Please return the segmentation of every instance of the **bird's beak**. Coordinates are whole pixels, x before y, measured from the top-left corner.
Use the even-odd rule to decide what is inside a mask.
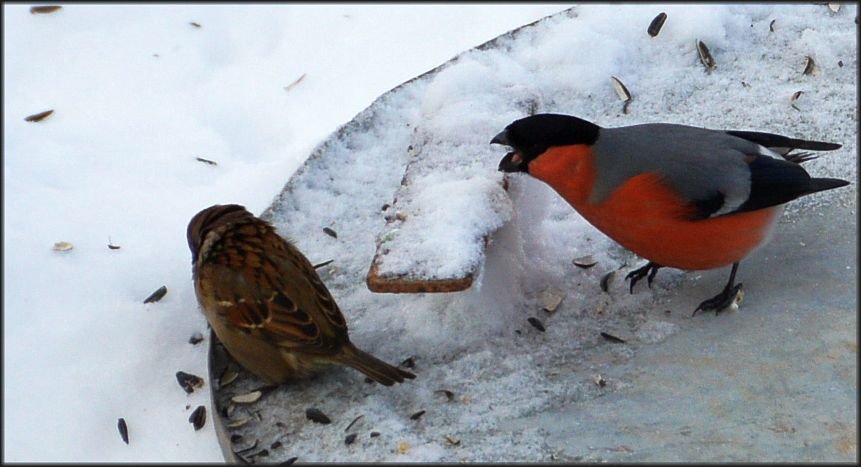
[[[508,172],[528,172],[528,167],[519,152],[515,151],[509,152],[500,162],[498,168],[499,171]],[[496,135],[490,142],[490,144],[498,144],[511,146],[508,137],[507,131],[503,131]]]

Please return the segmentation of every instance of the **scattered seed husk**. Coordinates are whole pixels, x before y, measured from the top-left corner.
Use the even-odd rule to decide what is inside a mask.
[[[840,60],[838,61],[838,65],[841,69],[844,65],[844,64],[842,60]]]
[[[354,443],[357,437],[357,433],[350,433],[352,434],[348,434],[345,438],[345,443],[346,445],[350,445]]]
[[[816,71],[816,67],[815,62],[813,58],[809,56],[806,56],[806,64],[803,73],[805,75],[814,75]]]
[[[256,390],[248,393],[234,396],[230,399],[234,402],[240,404],[247,404],[254,403],[261,398],[263,394],[260,390]]]
[[[446,439],[448,443],[454,446],[458,446],[459,445],[461,441],[457,438],[449,435],[445,435],[445,439]]]
[[[539,296],[539,300],[544,311],[548,313],[554,313],[564,297],[564,292],[554,287],[549,287],[542,291]]]
[[[277,449],[281,447],[282,446],[282,442],[280,441],[275,441],[270,445],[270,449]]]
[[[801,91],[796,91],[791,97],[791,107],[798,111],[800,111],[800,110],[795,104],[803,93],[805,92]]]
[[[229,369],[225,371],[225,372],[220,379],[220,387],[224,387],[230,384],[236,380],[239,375],[239,373],[233,370]]]
[[[166,286],[162,286],[155,291],[149,296],[145,299],[143,303],[146,304],[150,303],[157,302],[163,298],[167,294],[167,290]]]
[[[527,321],[536,329],[540,331],[545,333],[546,329],[541,321],[534,317],[529,317]]]
[[[390,204],[386,203],[381,207],[381,211],[383,211],[383,212],[389,209],[391,206]]]
[[[289,91],[291,90],[301,82],[306,77],[306,73],[303,73],[301,76],[294,81],[288,85],[284,87],[285,91]]]
[[[840,3],[836,2],[828,2],[827,5],[830,10],[834,13],[838,13],[840,9],[841,5]]]
[[[652,37],[656,37],[659,33],[667,18],[667,14],[665,12],[661,12],[652,20],[647,30],[648,34]]]
[[[202,333],[198,332],[194,332],[196,333],[193,333],[188,342],[193,345],[196,345],[204,340]]]
[[[204,382],[203,378],[196,375],[187,373],[179,370],[176,374],[176,378],[179,384],[188,394],[192,393],[195,389],[203,386]]]
[[[112,250],[117,250],[121,248],[120,246],[110,243],[110,239],[109,242],[107,245],[108,248]]]
[[[597,261],[590,255],[580,257],[573,260],[573,264],[581,268],[587,269],[592,267],[596,265]]]
[[[615,272],[616,271],[611,271],[604,275],[600,281],[600,286],[603,292],[608,292],[609,288],[609,285]]]
[[[210,165],[216,166],[218,164],[214,161],[210,160],[200,157],[196,157],[195,159],[200,162]]]
[[[423,416],[426,412],[426,410],[421,410],[411,415],[410,418],[412,420],[417,420]]]
[[[30,122],[39,122],[45,119],[53,114],[55,110],[49,110],[41,112],[29,116],[25,118],[25,121]]]
[[[320,263],[313,265],[314,269],[318,269],[332,263],[334,260],[335,259],[330,259],[330,260]]]
[[[235,433],[230,436],[230,441],[231,443],[235,443],[242,439],[244,437],[240,434],[237,434]]]
[[[129,442],[128,429],[125,419],[121,417],[118,420],[117,424],[118,430],[121,436],[121,438],[128,446]]]
[[[364,415],[359,415],[354,419],[348,425],[345,429],[344,431],[346,432],[350,430],[358,421],[364,417]]]
[[[255,439],[255,440],[252,445],[242,449],[232,451],[236,454],[242,454],[250,451],[257,448],[258,444],[259,444],[259,440]]]
[[[46,14],[54,12],[61,9],[63,6],[55,5],[49,6],[34,6],[30,8],[30,14]]]
[[[448,401],[452,401],[454,397],[454,393],[452,391],[444,389],[442,389],[434,391],[434,393],[440,393],[445,395]]]
[[[774,27],[776,20],[777,19],[774,19],[770,22],[769,27],[770,32],[774,32]]]
[[[633,100],[628,100],[624,102],[623,107],[623,114],[628,114],[629,112],[629,107],[632,101]]]
[[[618,343],[624,343],[627,341],[623,339],[605,332],[600,332],[601,337],[611,342]]]
[[[412,369],[415,368],[415,356],[411,356],[401,362],[400,366],[404,366],[403,367]]]
[[[596,374],[594,377],[594,383],[600,387],[602,387],[606,386],[606,381],[600,374]]]
[[[251,421],[252,419],[248,417],[245,417],[228,423],[226,426],[230,428],[237,428],[245,425]]]
[[[236,407],[237,407],[236,404],[230,403],[223,410],[224,415],[228,418],[232,416],[235,411]]]
[[[397,447],[397,452],[400,454],[404,454],[409,451],[410,447],[409,443],[405,441],[399,441]]]
[[[326,234],[336,239],[337,239],[337,233],[332,229],[328,227],[324,227],[323,230]]]
[[[330,418],[327,416],[320,410],[316,408],[308,408],[305,412],[306,418],[317,423],[326,424],[330,424],[331,422]]]
[[[611,80],[613,84],[615,90],[620,100],[624,101],[628,101],[632,99],[632,95],[624,84],[615,76],[611,76]]]
[[[63,241],[59,242],[55,242],[53,246],[53,249],[57,251],[68,251],[72,249],[73,249],[73,245],[69,242]]]
[[[201,28],[202,26],[198,23],[194,22],[190,22],[189,24],[194,27],[197,28]]]
[[[206,417],[206,409],[204,405],[199,405],[191,414],[188,420],[193,426],[195,431],[200,430],[205,425]]]
[[[287,466],[291,465],[299,458],[297,457],[291,457],[280,464],[280,465]]]
[[[716,67],[716,63],[708,48],[705,43],[697,39],[696,45],[697,51],[701,62],[705,67],[708,72],[709,72]]]
[[[381,433],[376,431],[372,431],[370,434],[370,437],[378,437],[382,434]]]

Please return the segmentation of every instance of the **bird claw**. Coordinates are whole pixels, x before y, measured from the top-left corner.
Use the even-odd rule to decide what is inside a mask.
[[[732,305],[740,303],[744,295],[743,288],[743,284],[740,283],[730,288],[726,288],[716,296],[702,302],[693,312],[692,317],[693,317],[700,311],[707,311],[714,310],[716,315]]]
[[[633,288],[638,281],[645,277],[647,278],[647,283],[650,289],[654,278],[658,270],[661,266],[651,262],[650,262],[643,266],[628,273],[625,278],[626,280],[630,280],[630,293],[633,293]]]

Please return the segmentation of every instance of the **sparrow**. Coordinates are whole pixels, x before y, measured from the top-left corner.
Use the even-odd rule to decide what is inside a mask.
[[[656,123],[610,128],[604,128],[578,117],[558,114],[537,114],[514,121],[492,139],[491,144],[509,145],[512,149],[500,162],[498,169],[505,172],[524,172],[548,184],[593,226],[627,249],[648,260],[647,264],[629,273],[630,292],[641,278],[647,277],[649,287],[659,268],[670,267],[687,270],[705,270],[732,265],[728,283],[718,295],[702,302],[693,312],[713,310],[717,313],[734,303],[743,288],[735,279],[740,261],[768,241],[785,203],[802,196],[847,185],[848,181],[831,178],[812,178],[800,164],[817,156],[794,150],[827,151],[839,149],[841,144],[803,140],[763,132],[708,129],[669,123]]]
[[[332,296],[307,258],[291,243],[278,235],[271,224],[256,217],[239,204],[213,205],[201,211],[192,218],[187,229],[187,240],[192,256],[193,280],[197,299],[212,329],[234,359],[251,372],[269,382],[278,384],[308,376],[329,365],[346,365],[387,386],[415,378],[414,374],[394,367],[359,349],[350,342],[345,318]]]

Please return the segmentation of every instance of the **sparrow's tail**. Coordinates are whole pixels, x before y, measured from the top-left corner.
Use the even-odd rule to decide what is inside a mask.
[[[392,366],[357,348],[351,343],[347,343],[342,349],[337,358],[340,363],[351,367],[365,374],[370,378],[383,385],[390,386],[394,384],[403,382],[405,378],[410,379],[414,379],[415,375],[411,373]]]

